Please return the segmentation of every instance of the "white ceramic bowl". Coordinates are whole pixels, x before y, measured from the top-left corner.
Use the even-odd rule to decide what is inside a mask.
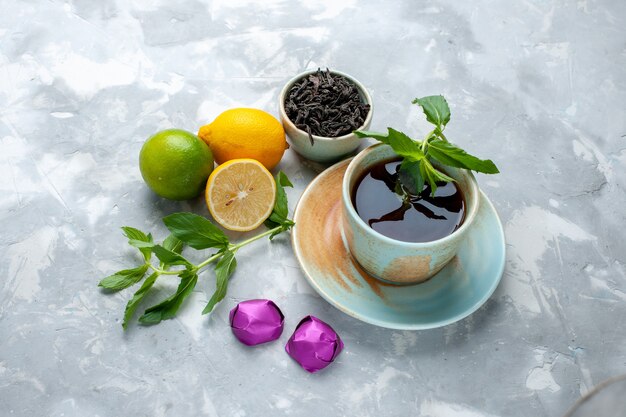
[[[309,75],[318,71],[316,70],[311,70],[301,73],[289,80],[283,88],[279,97],[279,114],[291,146],[297,153],[308,159],[319,162],[328,162],[337,160],[357,149],[362,140],[351,133],[338,137],[325,137],[312,135],[314,142],[312,145],[308,133],[296,127],[294,123],[288,117],[285,110],[285,99],[288,93],[296,82]],[[330,73],[342,76],[352,82],[357,88],[363,101],[370,105],[370,109],[365,119],[363,125],[356,130],[363,130],[368,129],[371,123],[373,112],[373,105],[372,100],[368,92],[362,84],[349,75],[336,70],[330,70]]]

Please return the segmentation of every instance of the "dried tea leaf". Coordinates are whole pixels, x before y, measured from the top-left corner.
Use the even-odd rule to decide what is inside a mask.
[[[285,111],[290,120],[300,129],[307,132],[312,145],[314,145],[313,135],[333,138],[345,135],[363,126],[365,120],[370,110],[370,105],[363,102],[356,85],[341,75],[331,73],[328,69],[324,72],[319,69],[316,73],[311,74],[294,84],[289,91],[285,100]]]

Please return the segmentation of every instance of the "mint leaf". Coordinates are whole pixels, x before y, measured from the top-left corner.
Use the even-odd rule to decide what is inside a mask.
[[[420,174],[425,180],[429,184],[431,191],[431,196],[434,196],[437,189],[436,179],[434,177],[431,173],[431,171],[435,169],[431,165],[430,169],[426,164],[420,164],[419,168]]]
[[[279,226],[283,224],[283,222],[287,220],[285,217],[281,216],[277,213],[273,211],[269,218],[264,221],[264,225],[269,229],[272,229]]]
[[[135,268],[118,271],[114,274],[104,278],[99,282],[98,286],[108,289],[117,291],[132,286],[141,280],[148,269],[148,265],[144,264]]]
[[[453,178],[449,176],[443,172],[435,168],[429,163],[429,167],[431,171],[431,175],[435,178],[436,181],[441,182],[455,182],[454,178]]]
[[[275,179],[277,190],[276,200],[272,214],[276,214],[278,216],[282,219],[286,219],[288,215],[288,203],[286,193],[284,189],[284,186],[293,187],[293,185],[285,174],[280,170]]]
[[[229,241],[225,234],[216,226],[204,217],[190,213],[174,213],[163,218],[163,222],[173,235],[193,248],[198,249],[203,249],[212,247],[217,248],[224,248],[228,246]]]
[[[146,261],[150,261],[151,252],[149,244],[153,243],[153,239],[151,234],[147,234],[135,228],[127,226],[120,227],[124,231],[124,235],[129,239],[129,244],[139,249],[143,256]]]
[[[288,202],[286,193],[283,187],[293,187],[293,185],[288,178],[281,170],[275,177],[276,187],[276,201],[272,212],[269,218],[264,222],[265,226],[271,229],[281,225],[285,225],[286,221],[292,224],[294,223],[288,220]],[[273,233],[270,238],[274,236]]]
[[[442,172],[433,167],[431,163],[425,158],[420,164],[419,169],[421,174],[429,185],[431,189],[431,196],[434,196],[437,189],[437,182],[452,182],[455,180]]]
[[[122,226],[121,228],[123,231],[125,236],[130,240],[137,240],[141,241],[150,242],[152,241],[151,236],[151,234],[147,234],[135,228],[128,226]]]
[[[154,242],[150,241],[145,241],[133,239],[129,239],[128,243],[133,246],[141,250],[141,251],[146,250],[150,251],[150,249],[154,246]],[[150,258],[146,259],[147,260]]]
[[[440,95],[430,96],[414,99],[411,103],[420,105],[428,121],[438,127],[440,131],[444,129],[442,128],[449,122],[451,115],[448,104],[444,97]]]
[[[223,255],[218,262],[215,269],[216,273],[216,289],[208,303],[202,312],[202,314],[210,313],[216,305],[219,302],[224,298],[227,292],[228,282],[237,265],[237,263],[233,252],[229,250],[225,250]]]
[[[175,253],[179,254],[181,253],[184,246],[183,242],[172,234],[170,234],[163,242],[162,246],[166,249]]]
[[[174,294],[159,304],[147,309],[139,319],[140,322],[144,324],[156,324],[163,320],[166,320],[174,317],[179,309],[184,299],[188,297],[194,289],[198,279],[198,275],[194,272],[187,270],[180,272],[179,276],[181,279],[179,286]]]
[[[173,251],[167,249],[160,245],[155,245],[152,247],[152,251],[163,264],[164,266],[179,265],[183,265],[186,267],[190,267],[193,265],[181,255]]]
[[[438,139],[434,139],[428,142],[428,154],[433,158],[442,164],[489,174],[495,174],[500,172],[495,164],[490,160],[482,160],[469,154],[465,151],[449,142]]]
[[[155,282],[159,275],[159,274],[155,272],[146,278],[139,290],[135,292],[131,300],[129,300],[126,306],[123,319],[122,325],[123,329],[126,329],[129,321],[131,320],[134,313],[138,305],[148,292]]]
[[[393,150],[401,157],[414,161],[418,161],[424,158],[424,154],[419,144],[403,133],[392,128],[388,127],[388,133],[385,134],[367,131],[354,131],[355,135],[361,138],[371,137],[392,147]]]
[[[279,171],[275,178],[276,182],[281,186],[286,187],[293,187],[293,185],[286,174],[282,171]]]
[[[401,164],[398,173],[400,182],[409,194],[416,196],[419,196],[424,187],[425,180],[420,171],[419,166],[422,162],[418,162],[405,160]]]

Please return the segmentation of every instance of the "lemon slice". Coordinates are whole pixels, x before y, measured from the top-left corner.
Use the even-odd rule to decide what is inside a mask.
[[[227,229],[237,231],[250,231],[260,226],[271,214],[275,203],[276,193],[276,185],[270,172],[259,162],[253,159],[234,159],[218,166],[209,177],[206,189],[206,200],[209,211],[217,223]]]

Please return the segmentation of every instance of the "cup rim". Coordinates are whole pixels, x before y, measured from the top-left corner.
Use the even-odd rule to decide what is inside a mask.
[[[283,123],[289,125],[289,127],[302,133],[308,136],[307,132],[297,127],[296,126],[287,115],[285,109],[285,98],[287,93],[295,83],[304,77],[317,72],[319,69],[311,69],[300,73],[290,79],[283,87],[279,96],[279,110]],[[372,99],[367,89],[357,80],[353,77],[343,72],[336,70],[329,70],[330,73],[342,76],[352,82],[362,94],[370,108],[364,122],[356,131],[372,122],[373,111]],[[354,137],[354,133],[350,132],[351,133],[336,137],[331,137],[312,135],[314,140],[325,141],[335,141],[348,139]]]
[[[342,183],[342,199],[345,207],[348,211],[350,216],[361,226],[365,228],[372,233],[378,238],[388,243],[410,248],[427,248],[437,244],[445,244],[454,239],[460,233],[464,233],[471,225],[478,212],[480,202],[479,199],[479,188],[475,178],[471,171],[463,169],[459,169],[462,173],[468,177],[470,185],[475,202],[468,212],[461,226],[448,235],[435,240],[424,242],[408,242],[391,238],[382,234],[369,226],[365,222],[358,214],[352,202],[349,186],[350,178],[353,174],[358,163],[377,148],[381,147],[390,146],[382,143],[377,143],[367,147],[354,157],[350,162],[345,172]]]

